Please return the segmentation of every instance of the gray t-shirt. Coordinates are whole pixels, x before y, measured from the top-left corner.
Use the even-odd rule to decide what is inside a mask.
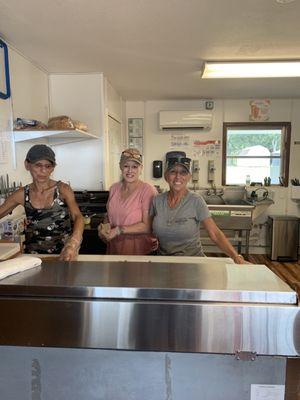
[[[153,232],[158,237],[159,243],[159,255],[166,255],[189,256],[204,256],[200,239],[200,222],[205,219],[211,216],[207,206],[205,202],[201,196],[192,192],[188,192],[187,194],[175,208],[170,208],[168,204],[167,197],[168,193],[164,192],[154,198],[149,214],[153,217]]]

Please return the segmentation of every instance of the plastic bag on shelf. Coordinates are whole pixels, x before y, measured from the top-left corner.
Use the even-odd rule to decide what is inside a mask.
[[[32,119],[17,118],[14,122],[14,130],[40,130],[47,129],[47,125],[46,125],[40,121]]]

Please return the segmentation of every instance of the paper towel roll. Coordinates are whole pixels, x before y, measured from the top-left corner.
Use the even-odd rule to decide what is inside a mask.
[[[23,256],[4,261],[0,262],[0,280],[5,278],[9,276],[41,265],[42,261],[39,257],[27,256]]]

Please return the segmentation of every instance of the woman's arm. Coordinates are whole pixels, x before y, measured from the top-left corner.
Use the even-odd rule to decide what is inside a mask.
[[[66,261],[70,261],[75,259],[76,257],[82,241],[82,236],[84,228],[84,220],[82,215],[76,202],[73,190],[67,184],[61,183],[60,186],[60,190],[61,194],[65,201],[68,207],[71,217],[73,221],[73,231],[71,236],[66,243],[61,253],[60,258]]]
[[[227,255],[237,264],[248,264],[248,262],[242,257],[244,256],[239,255],[222,231],[220,230],[214,221],[211,217],[210,217],[203,220],[202,223],[204,227],[208,233],[212,241]]]
[[[116,226],[116,227],[110,229],[110,231],[105,235],[108,242],[119,235],[130,234],[135,234],[152,233],[152,219],[149,213],[150,207],[152,203],[153,197],[157,195],[156,189],[150,185],[147,185],[143,194],[142,201],[141,199],[142,207],[142,221],[129,225]]]
[[[15,192],[10,195],[0,207],[0,219],[4,217],[10,213],[12,211],[19,205],[24,205],[24,188],[20,188]]]
[[[150,233],[151,231],[151,218],[149,215],[149,211],[144,210],[142,216],[142,221],[131,225],[119,226],[110,229],[108,236],[107,235],[106,240],[110,241],[111,240],[117,236],[122,234],[137,234]]]

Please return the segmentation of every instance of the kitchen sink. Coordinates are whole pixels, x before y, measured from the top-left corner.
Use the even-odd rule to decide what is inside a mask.
[[[245,232],[245,253],[247,257],[249,253],[249,244],[250,232],[253,225],[253,221],[266,211],[267,208],[274,203],[273,200],[267,198],[262,200],[252,199],[247,199],[246,197],[247,193],[245,188],[220,188],[213,190],[204,188],[197,191],[203,198],[206,202],[210,211],[212,217],[220,229],[227,231],[233,231],[238,232],[238,252],[241,253],[242,239],[242,232]],[[205,234],[202,228],[202,238]]]
[[[251,219],[254,220],[266,211],[268,207],[275,203],[272,199],[254,200],[256,199],[227,199],[220,196],[216,196],[202,196],[211,210],[213,208],[214,209],[227,210],[236,209],[237,207],[241,207],[241,209],[247,210],[251,209],[252,213]]]
[[[251,200],[237,199],[225,199],[221,196],[213,196],[205,197],[203,196],[204,199],[208,206],[209,205],[224,205],[241,206],[245,206],[254,205],[254,204]]]
[[[255,200],[254,199],[253,204],[255,207],[253,211],[252,219],[254,220],[257,218],[267,210],[267,208],[271,206],[275,202],[271,199],[267,199],[269,198],[262,200],[259,201]]]

